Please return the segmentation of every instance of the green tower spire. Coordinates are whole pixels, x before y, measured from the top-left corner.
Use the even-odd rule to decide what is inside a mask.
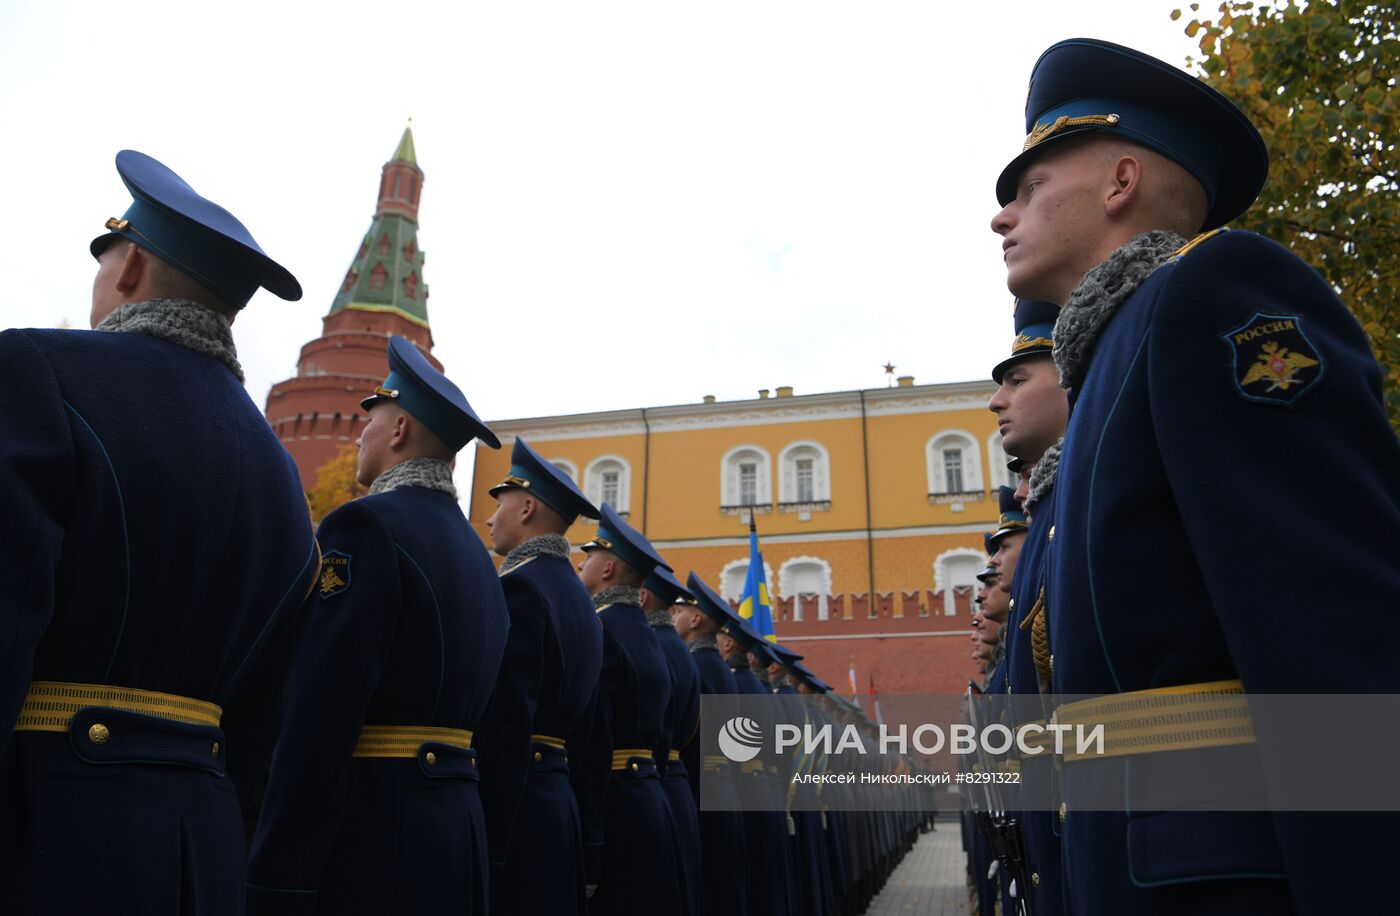
[[[424,327],[429,325],[427,310],[428,288],[423,278],[424,253],[418,248],[416,236],[418,207],[424,176],[417,163],[410,121],[391,160],[384,165],[374,219],[356,254],[330,309],[330,315],[345,309],[391,312]]]

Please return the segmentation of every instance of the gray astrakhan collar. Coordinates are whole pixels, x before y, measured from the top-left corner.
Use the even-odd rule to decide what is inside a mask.
[[[213,310],[192,301],[177,299],[152,299],[120,306],[104,318],[94,330],[100,331],[137,333],[165,340],[224,363],[240,381],[244,381],[244,374],[238,359],[228,320]]]
[[[1054,329],[1053,355],[1063,388],[1075,388],[1083,381],[1099,334],[1117,310],[1159,266],[1168,260],[1188,242],[1183,236],[1169,230],[1153,230],[1136,237],[1118,248],[1103,262],[1086,273],[1061,310]]]
[[[647,620],[653,628],[664,628],[669,627],[674,628],[674,626],[669,610],[664,609],[660,610],[652,611],[647,612]]]
[[[724,659],[728,667],[733,671],[746,670],[751,670],[747,662],[745,653],[740,652]]]
[[[503,562],[501,568],[502,574],[538,556],[550,556],[569,561],[571,556],[570,546],[566,538],[557,534],[545,534],[530,538],[510,551]]]
[[[592,596],[595,609],[599,610],[608,605],[617,604],[631,605],[640,607],[640,590],[636,587],[624,585],[618,585],[605,588]]]
[[[688,644],[688,648],[692,653],[700,650],[712,648],[718,650],[716,637],[712,634],[696,635]]]
[[[456,499],[457,492],[452,480],[452,470],[447,461],[433,458],[419,457],[405,460],[387,469],[375,479],[369,489],[369,495],[375,495],[407,487],[421,487],[444,492]]]
[[[1032,470],[1029,481],[1029,490],[1025,502],[1027,509],[1042,499],[1053,487],[1064,440],[1062,436],[1055,444],[1048,448]]]

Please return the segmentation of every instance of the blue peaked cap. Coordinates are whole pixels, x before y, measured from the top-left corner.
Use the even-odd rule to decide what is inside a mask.
[[[671,570],[647,539],[633,528],[607,503],[603,503],[597,534],[594,539],[580,547],[585,551],[601,549],[612,553],[646,578],[659,566]]]
[[[667,567],[657,566],[644,582],[642,587],[668,605],[683,603],[691,605],[696,604],[696,598],[691,591],[681,584]]]
[[[475,437],[492,448],[500,448],[500,442],[493,432],[480,420],[459,388],[433,366],[415,344],[400,336],[392,336],[388,346],[389,374],[374,395],[361,401],[361,407],[367,411],[386,401],[393,401],[422,423],[454,451],[458,451]]]
[[[724,631],[742,643],[749,639],[749,635],[742,635],[745,627],[745,622],[731,607],[728,601],[714,591],[692,571],[687,580],[690,591],[694,594],[698,608],[709,617],[717,622]],[[763,641],[761,637],[749,628],[753,638]]]
[[[785,667],[791,667],[798,661],[804,658],[804,656],[786,647],[779,643],[771,643],[768,647],[771,655],[781,664]]]
[[[1023,531],[1028,529],[1028,523],[1027,516],[1019,503],[1015,498],[1015,489],[1002,485],[998,490],[999,507],[1000,513],[997,530],[992,533],[988,542],[993,548],[1007,535],[1016,531]]]
[[[599,519],[599,511],[578,488],[569,476],[551,463],[543,459],[521,439],[517,438],[512,448],[511,467],[505,479],[488,491],[493,498],[506,489],[523,489],[538,498],[570,521],[581,515],[591,519]]]
[[[243,224],[228,211],[196,193],[192,187],[166,166],[146,154],[126,149],[116,155],[116,168],[134,200],[122,217],[107,220],[109,232],[92,240],[89,251],[97,258],[118,237],[124,238],[181,270],[241,310],[260,286],[283,299],[294,301],[302,297],[302,289],[293,275],[266,255]]]
[[[1000,385],[1005,374],[1012,365],[1025,358],[1038,354],[1050,355],[1053,350],[1053,329],[1059,314],[1059,306],[1049,302],[1017,299],[1014,314],[1014,328],[1016,336],[1013,341],[1011,356],[996,365],[992,371],[992,380]]]
[[[1208,197],[1208,213],[1201,230],[1216,228],[1238,217],[1254,202],[1268,174],[1268,151],[1261,136],[1245,115],[1223,95],[1189,73],[1136,50],[1100,40],[1077,38],[1059,42],[1043,52],[1033,69],[1025,110],[1027,138],[1022,152],[1005,167],[996,184],[997,199],[1004,206],[1015,198],[1020,176],[1045,149],[1074,135],[1093,130],[1128,140],[1160,153],[1184,168],[1201,183]]]

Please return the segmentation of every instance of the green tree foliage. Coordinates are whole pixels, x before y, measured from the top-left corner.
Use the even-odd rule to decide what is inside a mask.
[[[345,503],[367,494],[368,490],[357,482],[358,449],[352,444],[343,444],[335,457],[318,468],[315,487],[307,494],[313,523],[317,525],[332,511]]]
[[[1270,177],[1256,205],[1236,223],[1284,243],[1331,282],[1363,325],[1385,374],[1387,401],[1392,425],[1400,431],[1400,170],[1395,143],[1400,139],[1400,106],[1394,94],[1400,67],[1396,1],[1312,0],[1305,5],[1287,0],[1271,5],[1226,0],[1214,19],[1192,18],[1185,33],[1198,40],[1202,58],[1188,60],[1208,83],[1234,101],[1258,127],[1271,153]],[[1188,7],[1198,18],[1200,3]]]

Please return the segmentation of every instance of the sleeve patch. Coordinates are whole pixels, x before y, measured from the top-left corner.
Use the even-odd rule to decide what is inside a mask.
[[[1238,393],[1247,400],[1291,407],[1323,377],[1324,359],[1304,333],[1302,317],[1256,313],[1245,324],[1221,336],[1233,353],[1232,369],[1234,385]]]
[[[322,598],[327,598],[340,594],[349,588],[351,577],[351,555],[338,550],[330,550],[323,555],[319,583],[319,593]]]

